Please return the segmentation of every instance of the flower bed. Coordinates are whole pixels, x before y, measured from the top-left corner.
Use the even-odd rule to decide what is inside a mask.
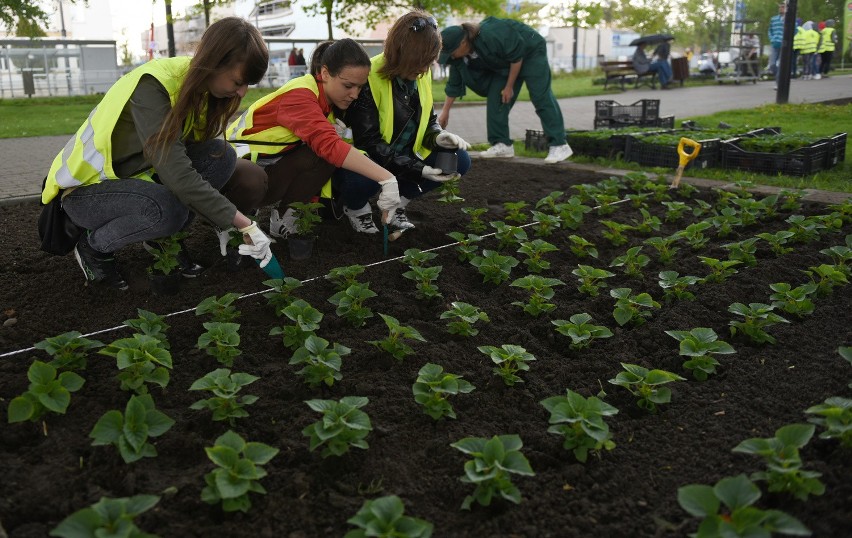
[[[161,536],[342,536],[366,499],[395,494],[404,501],[406,514],[433,522],[436,536],[634,536],[682,536],[697,529],[697,521],[678,505],[677,488],[689,484],[714,484],[722,478],[764,469],[756,457],[731,452],[745,438],[771,436],[782,425],[808,422],[804,410],[832,396],[849,396],[850,366],[835,351],[852,340],[849,287],[840,287],[815,302],[814,314],[769,329],[777,345],[759,345],[729,333],[731,303],[769,302],[770,283],[808,281],[802,270],[830,262],[821,250],[844,243],[850,224],[776,257],[762,240],[756,245],[756,263],[719,282],[692,287],[697,300],[664,303],[657,275],[667,269],[704,278],[710,270],[697,256],[727,259],[729,243],[790,228],[790,210],[722,236],[709,230],[707,244],[697,252],[682,244],[669,266],[660,264],[650,245],[643,250],[651,259],[639,281],[609,263],[650,236],[628,230],[626,245],[612,246],[609,221],[641,229],[661,220],[658,236],[669,236],[708,216],[692,216],[700,201],[716,205],[719,194],[701,191],[694,199],[674,198],[690,205],[681,221],[665,222],[667,207],[647,196],[647,216],[629,202],[611,206],[612,214],[587,213],[578,228],[545,238],[560,249],[544,256],[552,264],[543,274],[566,283],[555,288],[554,310],[534,318],[512,303],[526,300],[528,293],[509,283],[527,273],[523,262],[513,269],[510,281],[488,285],[472,265],[458,262],[453,247],[439,250],[433,264],[444,266],[436,283],[443,298],[421,301],[399,260],[367,267],[362,279],[379,295],[366,303],[377,314],[358,329],[334,314],[331,283],[323,279],[308,281],[294,293],[324,313],[317,335],[353,350],[342,359],[342,379],[329,388],[308,388],[288,363],[292,354],[270,330],[283,323],[258,295],[237,301],[242,349],[232,369],[260,377],[245,390],[259,397],[232,429],[246,440],[261,442],[280,450],[265,466],[264,495],[252,494],[249,513],[227,513],[200,500],[206,474],[215,469],[203,450],[229,429],[226,422],[211,422],[210,412],[189,409],[200,397],[186,389],[220,364],[195,346],[207,319],[187,312],[166,319],[174,366],[168,387],[150,389],[158,410],[175,420],[173,428],[153,441],[160,456],[126,464],[113,446],[92,446],[88,433],[106,410],[124,410],[129,394],[119,389],[114,359],[90,352],[84,387],[73,393],[67,415],[49,415],[41,422],[0,426],[0,521],[10,537],[44,537],[62,518],[105,497],[160,494],[159,504],[136,519],[138,527]],[[123,294],[84,288],[73,259],[49,257],[35,250],[35,232],[2,234],[0,305],[8,322],[0,331],[0,353],[25,347],[70,329],[85,333],[118,326],[141,308],[162,314],[192,308],[207,296],[260,291],[265,278],[255,266],[235,274],[224,272],[213,233],[196,223],[188,244],[211,268],[174,297],[151,296],[144,272],[146,253],[134,246],[119,254],[128,269],[129,291]],[[470,220],[460,207],[487,207],[486,222],[506,218],[505,202],[527,201],[527,210],[552,191],[579,192],[571,186],[606,178],[558,168],[478,160],[460,188],[463,204],[442,205],[431,196],[408,207],[416,228],[391,245],[391,257],[413,247],[424,250],[449,243],[446,233],[464,230]],[[826,492],[802,502],[784,494],[764,492],[758,506],[786,511],[819,536],[833,536],[852,526],[849,453],[832,440],[814,438],[801,452],[804,468],[821,473]],[[460,481],[467,455],[449,445],[463,438],[518,434],[535,476],[513,478],[524,500],[518,505],[501,500],[465,511],[459,509],[474,487]],[[581,464],[548,429],[549,412],[539,403],[568,389],[586,396],[599,395],[619,413],[606,419],[616,446]],[[374,429],[366,438],[370,448],[324,459],[310,450],[302,431],[319,417],[304,401],[362,396]],[[274,247],[288,276],[306,280],[347,264],[370,264],[381,259],[380,239],[356,235],[344,221],[321,223],[314,257],[304,262],[288,262],[283,244]],[[642,325],[620,325],[614,320],[609,288],[592,298],[576,290],[578,262],[614,272],[607,286],[648,293],[662,305]],[[451,397],[457,418],[435,422],[414,400],[412,385],[427,361],[474,384],[474,391]],[[677,342],[664,332],[710,327],[737,352],[719,357],[718,373],[699,383],[683,368]],[[689,379],[671,383],[672,399],[651,415],[624,388],[607,383],[621,371],[620,362],[667,370]],[[45,352],[33,351],[0,360],[0,409],[5,417],[10,399],[27,390],[26,372],[32,359],[48,360]],[[513,387],[491,372],[495,364],[477,346],[519,345],[536,358]],[[417,329],[427,342],[410,341],[416,353],[400,362],[366,342],[387,336],[380,312]],[[614,335],[575,351],[551,322],[585,312]],[[490,316],[474,337],[450,335],[441,316],[455,300],[476,305]],[[0,207],[0,223],[7,232],[35,224],[36,206]],[[599,257],[580,259],[570,249],[570,233],[594,243]],[[794,213],[809,216],[829,213],[825,205],[807,202]],[[93,336],[106,343],[131,335],[124,329]],[[657,196],[670,194],[665,185],[654,189]],[[497,249],[493,236],[482,245]],[[501,253],[523,259],[511,249]]]

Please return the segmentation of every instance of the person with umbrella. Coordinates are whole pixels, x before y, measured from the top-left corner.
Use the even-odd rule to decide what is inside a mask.
[[[641,75],[649,72],[653,72],[657,73],[662,89],[667,89],[673,75],[671,67],[667,60],[659,59],[652,61],[648,59],[644,51],[645,47],[649,44],[660,42],[667,42],[672,39],[672,36],[661,34],[654,34],[656,35],[641,37],[634,40],[629,45],[637,47],[632,58],[633,66],[637,74]]]

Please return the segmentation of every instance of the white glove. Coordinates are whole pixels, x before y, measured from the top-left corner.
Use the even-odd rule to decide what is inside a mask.
[[[241,255],[247,255],[260,261],[260,267],[264,267],[268,264],[272,257],[270,246],[272,242],[260,229],[254,221],[248,226],[238,230],[249,237],[251,244],[246,244],[240,245],[238,250]]]
[[[441,169],[428,166],[429,165],[424,165],[422,172],[422,177],[429,180],[443,183],[444,182],[457,179],[461,177],[460,173],[444,174]]]
[[[471,145],[459,136],[447,131],[443,131],[437,135],[435,141],[438,146],[448,149],[456,149],[466,150],[470,149]]]
[[[400,199],[398,183],[396,177],[391,177],[391,178],[378,182],[382,189],[376,204],[383,211],[387,211],[390,215],[400,204]]]
[[[341,138],[346,139],[352,139],[352,131],[341,119],[337,119],[333,125],[336,132]]]
[[[234,231],[234,228],[229,228],[222,230],[217,227],[213,227],[217,236],[219,242],[220,252],[222,256],[227,256],[227,246],[229,241],[231,237],[231,232]]]

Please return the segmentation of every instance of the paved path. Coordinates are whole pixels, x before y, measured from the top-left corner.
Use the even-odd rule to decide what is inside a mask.
[[[774,82],[768,81],[737,84],[729,82],[719,85],[678,88],[667,90],[633,89],[617,94],[571,98],[558,100],[568,129],[591,129],[593,125],[595,99],[612,99],[621,104],[630,104],[641,99],[660,99],[660,115],[674,115],[677,120],[687,117],[737,109],[748,109],[775,102]],[[0,203],[14,203],[36,197],[40,192],[42,179],[46,174],[53,159],[63,147],[70,135],[13,139],[0,139]],[[791,81],[790,103],[816,102],[852,97],[852,74],[815,81]],[[472,143],[487,143],[484,105],[473,104],[454,106],[448,128]],[[523,140],[527,129],[540,130],[541,126],[530,102],[519,102],[513,108],[510,119],[512,136],[518,140]]]

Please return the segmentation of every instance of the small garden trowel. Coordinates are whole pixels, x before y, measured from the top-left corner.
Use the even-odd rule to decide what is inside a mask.
[[[283,279],[285,276],[281,267],[276,257],[273,255],[265,267],[262,267],[263,271],[272,279]],[[255,262],[260,265],[261,260],[255,259]]]
[[[402,234],[406,230],[400,229],[389,232],[388,227],[388,223],[389,219],[387,211],[383,211],[381,219],[382,219],[383,233],[383,253],[384,257],[388,257],[388,242],[397,240]]]

